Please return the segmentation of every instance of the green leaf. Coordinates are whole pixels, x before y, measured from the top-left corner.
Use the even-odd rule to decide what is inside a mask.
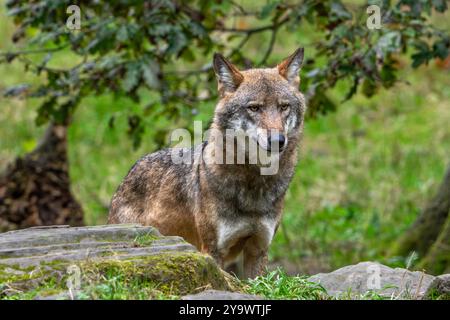
[[[315,117],[320,114],[326,114],[330,112],[334,112],[337,108],[336,103],[329,98],[324,89],[322,85],[317,85],[310,88],[311,92],[310,96],[308,100],[308,112],[307,117]]]
[[[55,108],[57,100],[55,97],[51,97],[42,103],[38,110],[37,116],[35,120],[36,126],[40,126],[48,122],[50,118],[51,115],[55,112]]]
[[[120,27],[117,33],[116,38],[118,41],[123,43],[128,41],[129,39],[128,31],[126,25],[124,25]]]
[[[132,139],[133,143],[133,148],[136,149],[139,147],[142,141],[142,137],[145,131],[145,128],[143,124],[142,118],[138,115],[130,115],[128,118],[128,136]]]
[[[158,76],[158,68],[157,64],[153,61],[149,61],[147,62],[142,64],[143,77],[146,84],[149,88],[154,88],[152,89],[159,88],[159,85],[160,87]]]
[[[362,92],[365,96],[370,97],[372,97],[378,90],[378,85],[374,80],[367,78],[365,78],[362,85]]]
[[[354,94],[356,94],[359,82],[359,77],[355,76],[353,80],[352,84],[349,91],[346,95],[343,101],[341,102],[344,102],[351,99],[352,98]]]
[[[140,63],[135,62],[131,62],[126,65],[126,75],[123,81],[122,82],[122,88],[123,88],[125,92],[129,92],[133,90],[137,85],[139,81],[141,74],[141,67]]]
[[[418,52],[420,53],[413,54],[412,57],[413,60],[412,67],[415,68],[419,67],[420,65],[428,63],[428,62],[432,57],[432,55],[428,52]]]
[[[394,68],[393,64],[389,63],[384,65],[381,70],[380,75],[382,83],[385,88],[389,88],[390,87],[395,83],[397,79],[396,72],[396,68]]]
[[[428,63],[429,60],[433,58],[433,54],[428,45],[425,41],[418,41],[414,43],[414,46],[417,50],[417,52],[410,57],[413,59],[412,67],[415,68],[419,67],[420,65]]]
[[[331,4],[331,13],[334,18],[334,19],[343,20],[347,20],[352,19],[352,14],[347,10],[343,4],[337,1],[332,1]]]
[[[272,12],[277,6],[280,3],[277,1],[272,1],[268,3],[261,9],[261,10],[259,14],[260,19],[264,19],[270,16]]]
[[[399,51],[399,50],[401,46],[401,36],[400,32],[396,31],[392,31],[385,34],[378,40],[377,45],[378,52],[382,53],[383,56],[386,56],[387,54]]]
[[[443,60],[446,59],[449,54],[449,47],[448,49],[449,44],[445,39],[444,40],[440,40],[436,41],[433,45],[433,52],[434,56],[439,58]]]
[[[185,35],[181,32],[175,32],[177,33],[172,33],[169,37],[169,45],[165,52],[168,54],[173,54],[177,55],[180,51],[188,45],[188,41]]]
[[[447,1],[443,0],[432,0],[432,4],[436,10],[437,11],[442,13],[443,12],[447,10]]]

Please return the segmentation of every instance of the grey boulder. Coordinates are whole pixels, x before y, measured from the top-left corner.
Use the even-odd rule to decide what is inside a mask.
[[[391,268],[376,262],[361,262],[355,265],[352,265],[341,268],[329,273],[322,273],[312,276],[308,280],[322,285],[327,290],[328,294],[337,298],[348,298],[353,299],[375,294],[383,298],[398,299],[419,299],[423,298],[428,288],[436,277],[417,271],[412,271],[401,268]]]
[[[435,298],[450,300],[450,274],[445,274],[435,277],[435,278],[431,283],[428,288],[425,295],[426,299]]]

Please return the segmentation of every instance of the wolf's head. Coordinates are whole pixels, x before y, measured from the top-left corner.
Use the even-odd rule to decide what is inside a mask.
[[[298,136],[299,129],[302,124],[305,111],[305,103],[304,96],[300,93],[298,88],[300,82],[299,73],[303,59],[304,49],[300,48],[274,68],[252,69],[241,71],[219,54],[215,54],[213,64],[215,73],[218,80],[218,87],[220,99],[215,111],[214,124],[221,130],[231,129],[242,130],[262,148],[269,151],[280,151],[285,150],[291,139]]]

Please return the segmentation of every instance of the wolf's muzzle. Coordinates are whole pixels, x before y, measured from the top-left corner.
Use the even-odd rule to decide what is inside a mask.
[[[287,143],[285,135],[280,133],[273,133],[269,135],[268,136],[267,141],[268,151],[282,151]]]

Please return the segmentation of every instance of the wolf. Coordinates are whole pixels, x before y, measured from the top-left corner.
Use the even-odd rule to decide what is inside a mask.
[[[240,266],[232,270],[241,278],[254,278],[264,271],[267,261],[268,248],[281,221],[285,193],[294,174],[297,158],[298,145],[302,136],[304,116],[306,109],[305,98],[299,90],[300,79],[299,75],[304,55],[304,48],[299,48],[275,67],[240,70],[220,54],[214,54],[213,67],[218,83],[219,100],[216,106],[210,128],[226,137],[228,130],[240,130],[246,133],[248,140],[256,142],[259,149],[270,153],[278,164],[276,173],[270,174],[261,174],[261,163],[218,163],[206,161],[217,147],[219,139],[208,139],[190,150],[199,161],[174,163],[172,155],[174,150],[170,148],[146,155],[135,163],[112,198],[108,220],[110,224],[137,223],[156,227],[162,234],[180,236],[204,253],[211,255],[223,269]]]

